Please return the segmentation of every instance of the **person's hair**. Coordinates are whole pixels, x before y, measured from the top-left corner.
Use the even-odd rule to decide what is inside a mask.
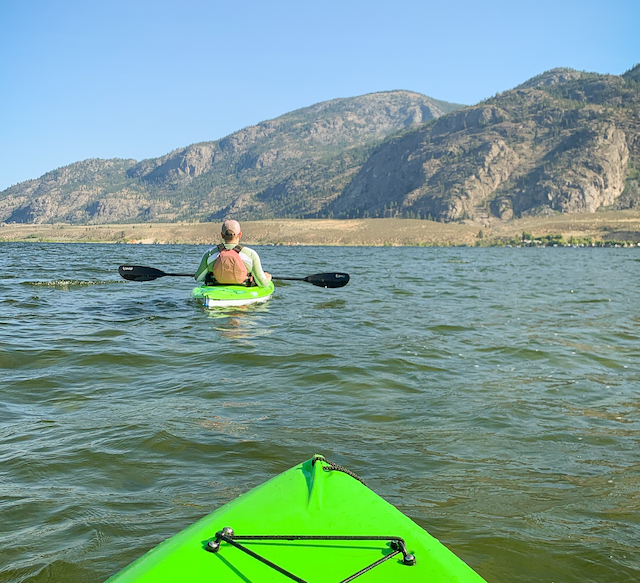
[[[233,231],[229,230],[226,230],[226,231],[222,233],[222,236],[226,243],[232,240],[236,235]]]

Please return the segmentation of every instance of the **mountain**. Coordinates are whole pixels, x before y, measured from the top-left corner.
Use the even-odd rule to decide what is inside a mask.
[[[23,182],[0,193],[0,221],[22,223],[62,222],[83,223],[105,223],[156,220],[216,220],[230,214],[238,218],[264,218],[321,213],[328,203],[339,195],[367,158],[371,149],[399,131],[414,128],[463,106],[440,101],[409,91],[391,91],[323,102],[241,130],[218,141],[200,143],[176,150],[162,157],[138,162],[134,160],[86,160],[50,172],[38,179]]]
[[[0,222],[54,222],[97,223],[186,220],[213,221],[230,215],[237,219],[302,218],[415,217],[448,221],[470,219],[487,222],[521,216],[631,208],[640,208],[640,64],[623,75],[604,75],[559,68],[543,73],[514,88],[468,108],[406,91],[392,91],[324,102],[248,127],[220,140],[192,145],[151,160],[86,160],[49,173],[36,180],[24,182],[0,193]]]
[[[445,221],[472,218],[483,220],[559,212],[593,212],[599,209],[640,207],[640,65],[621,76],[605,75],[558,69],[540,75],[513,89],[474,106],[455,111],[404,135],[390,139],[375,149],[341,194],[327,206],[327,211],[336,217],[380,216],[430,217]]]

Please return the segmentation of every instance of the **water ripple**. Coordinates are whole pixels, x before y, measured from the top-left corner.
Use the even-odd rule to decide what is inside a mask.
[[[278,284],[273,300],[256,308],[209,311],[188,298],[193,282],[171,277],[141,284],[118,279],[117,266],[122,263],[154,265],[171,272],[194,269],[205,247],[171,246],[2,244],[0,292],[0,543],[2,550],[0,580],[10,583],[43,581],[98,582],[172,534],[234,497],[317,452],[361,474],[369,485],[444,542],[490,581],[632,582],[640,578],[640,470],[637,453],[640,436],[640,345],[638,296],[637,249],[342,249],[265,247],[259,251],[268,270],[285,276],[334,269],[351,273],[351,284],[339,290],[319,289],[302,282]],[[25,278],[24,257],[42,251],[50,258],[34,278]]]

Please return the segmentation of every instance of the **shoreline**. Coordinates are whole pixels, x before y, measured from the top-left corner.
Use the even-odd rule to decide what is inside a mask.
[[[472,221],[445,223],[415,219],[276,219],[242,222],[243,242],[248,245],[357,246],[499,246],[511,244],[552,244],[561,240],[561,244],[584,244],[592,246],[615,242],[640,243],[640,210],[556,215],[549,217],[530,217],[503,222],[496,220],[484,224]],[[46,224],[31,225],[17,224],[0,224],[0,242],[108,243],[135,244],[217,244],[219,223],[149,223],[92,225]]]

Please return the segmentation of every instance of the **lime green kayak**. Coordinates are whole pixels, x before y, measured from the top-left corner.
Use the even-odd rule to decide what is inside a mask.
[[[315,457],[277,476],[232,501],[156,547],[110,579],[108,583],[161,583],[219,581],[227,583],[255,583],[297,581],[304,583],[344,583],[357,579],[363,583],[416,582],[443,583],[483,583],[483,579],[432,536],[365,486],[355,475],[319,456]]]
[[[274,292],[274,285],[271,281],[267,287],[249,287],[241,285],[228,285],[224,286],[220,285],[210,286],[204,285],[194,288],[192,292],[192,297],[202,300],[206,308],[226,307],[243,306],[268,301]]]

